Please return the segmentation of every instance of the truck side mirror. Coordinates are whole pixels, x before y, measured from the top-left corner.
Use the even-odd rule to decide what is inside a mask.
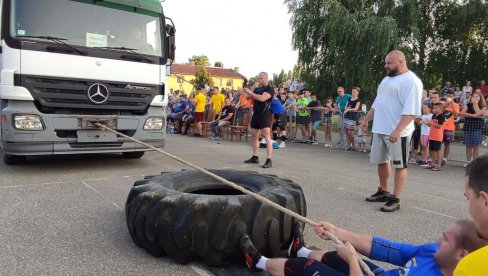
[[[171,60],[172,62],[175,58],[175,52],[176,48],[175,43],[175,33],[176,31],[173,25],[168,24],[167,23],[165,27],[166,35],[166,41],[167,39],[166,47],[167,45],[166,50],[167,58]]]

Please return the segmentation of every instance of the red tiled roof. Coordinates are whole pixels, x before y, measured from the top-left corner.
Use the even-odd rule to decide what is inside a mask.
[[[244,78],[244,76],[237,72],[231,69],[227,69],[214,67],[205,67],[210,76],[214,77],[231,78],[236,79],[240,78]],[[200,66],[199,65],[183,64],[172,64],[171,67],[171,71],[173,74],[180,75],[195,75],[195,73],[199,70]]]

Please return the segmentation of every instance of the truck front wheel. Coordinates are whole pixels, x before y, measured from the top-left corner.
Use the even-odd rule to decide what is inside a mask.
[[[141,151],[137,152],[122,152],[123,157],[130,159],[137,159],[142,157],[145,153],[144,151]]]
[[[16,155],[4,154],[3,156],[3,160],[5,164],[10,165],[15,165],[23,163],[26,159],[26,156],[20,156]]]

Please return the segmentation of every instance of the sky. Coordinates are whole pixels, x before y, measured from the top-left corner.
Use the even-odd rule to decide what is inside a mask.
[[[165,16],[173,19],[176,29],[176,63],[186,63],[194,55],[206,55],[212,67],[217,60],[223,63],[224,68],[230,68],[239,67],[239,72],[248,78],[256,75],[262,71],[267,72],[271,78],[274,73],[278,73],[283,69],[287,72],[296,64],[298,53],[292,50],[291,42],[292,38],[291,28],[289,24],[290,15],[287,7],[282,0],[166,0],[162,3]]]

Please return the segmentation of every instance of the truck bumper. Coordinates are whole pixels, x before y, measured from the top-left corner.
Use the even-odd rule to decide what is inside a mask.
[[[147,147],[125,138],[113,135],[108,132],[95,129],[85,129],[83,125],[85,121],[102,120],[114,122],[114,129],[136,139],[158,148],[164,147],[165,141],[165,132],[166,116],[160,107],[150,107],[146,116],[116,115],[41,114],[31,101],[9,101],[7,105],[3,107],[1,114],[1,143],[4,154],[17,155],[42,155],[92,153],[107,153],[143,151],[149,151]],[[15,114],[30,114],[37,115],[42,118],[46,130],[38,131],[32,131],[18,130],[13,127],[13,118]],[[148,117],[163,117],[163,129],[155,131],[144,131],[143,127]],[[90,133],[100,134],[102,135],[90,135]],[[81,132],[86,135],[80,137]]]

